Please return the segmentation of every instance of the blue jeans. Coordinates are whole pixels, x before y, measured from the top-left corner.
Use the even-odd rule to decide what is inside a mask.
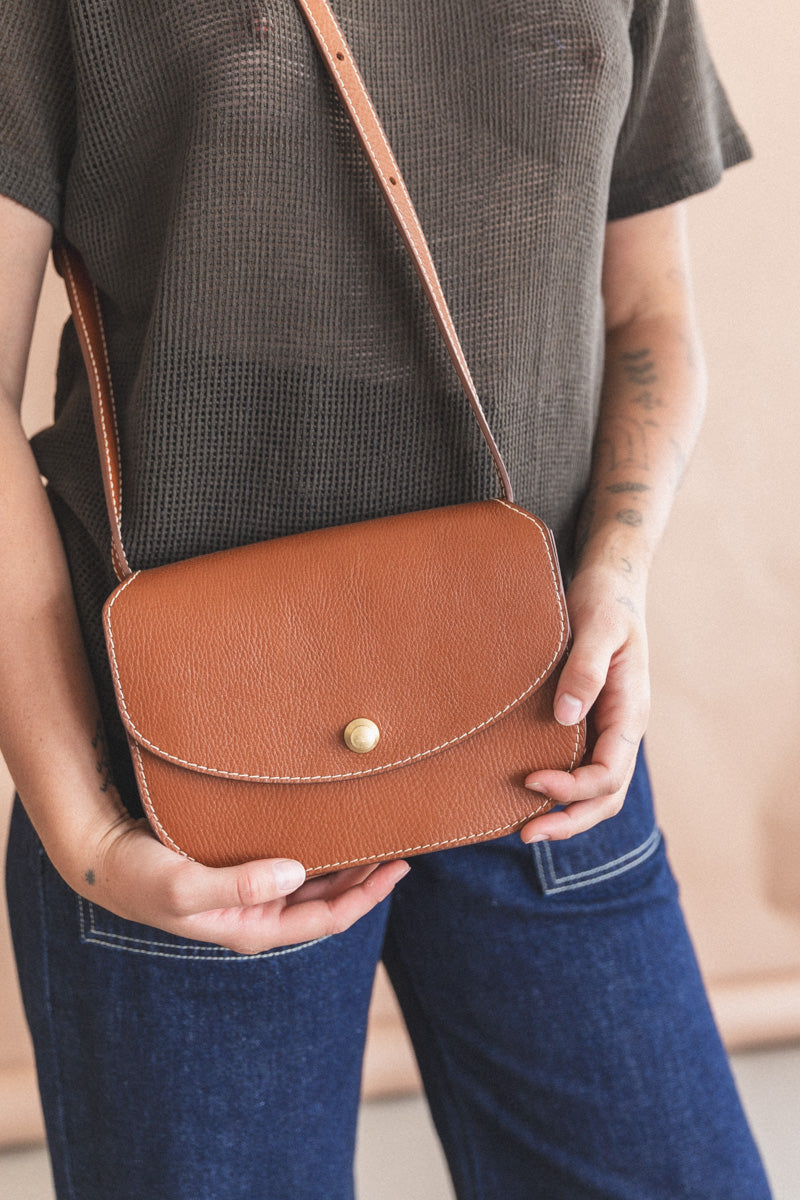
[[[74,894],[50,866],[18,801],[13,814],[8,857],[8,893],[24,1001],[33,1034],[58,1200],[344,1200],[353,1196],[352,1164],[365,1025],[375,963],[383,955],[404,1012],[459,1200],[768,1200],[769,1191],[705,997],[653,812],[646,770],[641,758],[622,814],[569,842],[523,846],[518,836],[414,859],[411,872],[389,900],[343,935],[247,958],[120,919]]]

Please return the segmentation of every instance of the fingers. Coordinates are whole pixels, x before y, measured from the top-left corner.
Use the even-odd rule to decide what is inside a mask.
[[[276,901],[297,890],[306,880],[305,870],[300,862],[288,859],[264,859],[232,867],[205,867],[193,862],[179,861],[165,881],[165,901],[176,916],[195,914],[210,910],[253,907]]]
[[[410,870],[405,862],[392,862],[369,870],[360,882],[346,886],[332,882],[328,884],[331,895],[317,895],[317,890],[325,886],[325,880],[313,880],[309,886],[311,899],[300,900],[293,897],[293,903],[242,909],[218,915],[224,918],[224,933],[213,939],[239,953],[253,955],[278,947],[303,943],[342,933],[389,895],[395,885]],[[204,914],[205,924],[212,929],[215,914]]]
[[[629,659],[619,661],[611,668],[592,715],[596,736],[590,761],[570,772],[546,770],[533,771],[525,780],[526,786],[546,796],[557,806],[565,806],[563,811],[544,814],[528,823],[522,830],[523,841],[531,841],[535,837],[568,838],[615,814],[621,808],[635,764],[638,748],[645,729],[649,707],[649,693],[646,666]]]
[[[559,680],[554,706],[557,719],[586,717],[590,711],[595,738],[590,761],[572,772],[535,770],[524,780],[527,786],[545,795],[558,805],[568,805],[592,798],[616,795],[626,787],[649,714],[650,694],[646,639],[641,629],[619,629],[611,619],[594,618],[576,638]]]
[[[202,892],[194,885],[184,898],[189,912],[195,912],[232,908],[252,908],[278,901],[293,905],[303,904],[311,900],[332,901],[346,892],[364,883],[381,865],[376,863],[366,864],[308,880],[301,864],[293,860],[259,860],[239,866],[227,868],[201,868],[206,873]],[[177,898],[179,908],[184,896]]]
[[[342,932],[388,896],[395,885],[410,869],[405,862],[370,865],[332,876],[309,880],[289,895],[274,896],[273,863],[268,860],[231,868],[200,868],[226,878],[212,881],[210,894],[229,902],[207,910],[187,914],[176,931],[193,938],[214,942],[240,953],[252,955],[283,946],[311,941]]]
[[[545,840],[551,841],[568,839],[579,833],[585,832],[600,822],[617,814],[623,806],[624,792],[620,795],[607,797],[597,797],[577,802],[562,810],[549,813],[528,823],[521,831],[522,840],[527,843]]]
[[[243,953],[253,954],[343,931],[388,896],[395,884],[409,871],[403,860],[379,865],[367,864],[333,875],[307,881],[301,863],[289,859],[259,860],[239,866],[219,868],[205,866],[165,848],[143,824],[128,823],[123,831],[95,846],[91,898],[123,917],[194,940],[213,943]]]
[[[379,863],[372,863],[361,866],[342,870],[326,875],[313,878],[306,881],[302,887],[287,897],[286,904],[301,903],[310,899],[332,899],[344,891],[361,883],[378,868]]]
[[[534,772],[525,782],[547,796],[557,805],[565,806],[562,811],[551,811],[528,822],[521,832],[522,839],[527,842],[543,838],[558,840],[571,837],[616,814],[622,806],[634,768],[640,737],[627,737],[615,724],[600,734],[595,745],[591,762],[570,772],[544,771]]]
[[[587,830],[599,822],[615,815],[622,807],[635,764],[636,750],[628,746],[628,753],[621,762],[613,766],[602,763],[592,763],[571,773],[547,773],[554,778],[549,787],[554,803],[565,807],[547,813],[528,822],[521,831],[522,841],[529,842],[540,840],[563,840]]]
[[[331,897],[320,897],[285,906],[281,915],[281,933],[293,942],[343,932],[388,896],[397,883],[408,873],[410,868],[405,861],[397,861],[383,864],[371,870],[361,882],[347,887]]]
[[[612,796],[624,789],[631,773],[641,736],[630,737],[624,734],[616,726],[599,735],[593,751],[591,762],[577,768],[571,772],[548,770],[534,772],[525,779],[526,786],[546,796],[556,805],[568,805],[595,797]]]
[[[557,722],[566,725],[574,725],[584,718],[597,699],[606,682],[610,661],[618,643],[610,630],[591,623],[585,631],[576,634],[574,643],[561,672],[554,702],[554,712]]]

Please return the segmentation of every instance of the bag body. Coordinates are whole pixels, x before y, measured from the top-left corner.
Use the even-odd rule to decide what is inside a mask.
[[[172,848],[213,866],[263,857],[298,857],[311,875],[500,836],[517,828],[548,803],[524,787],[524,777],[537,766],[572,768],[583,753],[583,726],[561,727],[552,716],[557,667],[568,645],[569,629],[552,537],[544,524],[515,504],[493,500],[395,516],[277,539],[134,573],[111,594],[104,608],[105,631],[119,708],[125,725],[145,809],[158,837]],[[348,744],[346,729],[357,721],[369,722],[368,745]]]

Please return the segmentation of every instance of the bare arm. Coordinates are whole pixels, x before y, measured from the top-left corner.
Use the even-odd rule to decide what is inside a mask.
[[[589,762],[570,773],[539,771],[525,781],[569,808],[534,819],[523,830],[524,839],[568,837],[617,812],[623,802],[649,712],[649,683],[644,615],[648,572],[701,423],[705,398],[705,371],[695,323],[682,204],[610,224],[607,232],[603,285],[606,319],[606,366],[591,480],[579,523],[577,568],[567,595],[575,642],[560,679],[555,703],[556,717],[569,724],[590,712],[597,738]]]
[[[36,307],[53,231],[46,221],[0,196],[0,746],[22,800],[54,865],[74,889],[120,915],[195,939],[216,942],[249,953],[342,931],[384,898],[407,868],[403,863],[346,871],[333,878],[304,882],[300,864],[266,860],[236,868],[207,869],[166,849],[152,836],[145,822],[130,819],[107,772],[102,720],[81,637],[63,547],[18,415]]]

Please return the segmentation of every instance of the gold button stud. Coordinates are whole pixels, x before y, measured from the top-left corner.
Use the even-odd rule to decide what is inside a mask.
[[[376,747],[380,738],[380,730],[375,722],[367,718],[356,718],[347,725],[343,733],[344,740],[349,749],[357,753],[363,754],[371,751]]]

